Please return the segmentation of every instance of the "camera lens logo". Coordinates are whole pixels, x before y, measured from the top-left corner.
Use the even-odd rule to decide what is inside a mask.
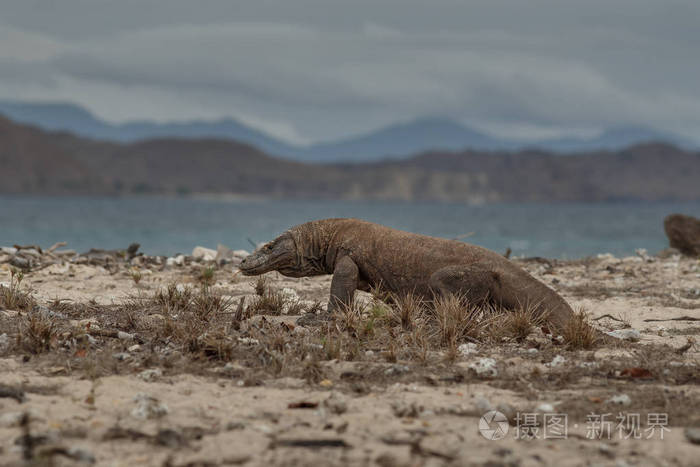
[[[480,419],[478,424],[481,435],[488,440],[499,440],[505,437],[509,429],[509,424],[505,415],[498,411],[493,410],[485,413]]]

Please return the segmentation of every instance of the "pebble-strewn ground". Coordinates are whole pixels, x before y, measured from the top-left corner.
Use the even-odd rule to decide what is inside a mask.
[[[437,347],[420,356],[402,347],[402,333],[389,329],[387,337],[354,347],[352,341],[368,333],[367,315],[354,331],[323,335],[295,324],[295,316],[259,314],[237,322],[236,312],[260,300],[252,280],[237,274],[235,254],[218,266],[207,260],[151,258],[118,254],[86,258],[58,251],[33,257],[18,290],[29,293],[36,303],[9,308],[0,300],[0,465],[21,464],[26,455],[34,465],[191,465],[534,465],[696,465],[700,456],[700,346],[695,340],[700,336],[700,261],[679,256],[614,258],[609,256],[566,262],[544,259],[514,260],[561,294],[576,308],[583,307],[598,328],[633,338],[617,346],[573,351],[552,341],[537,328],[523,341],[478,342],[460,346],[457,356]],[[147,299],[174,283],[174,290],[198,290],[206,281],[209,293],[226,303],[205,317],[207,333],[187,341],[176,324],[185,314],[164,312]],[[272,272],[265,286],[288,298],[284,308],[299,313],[326,299],[331,278],[289,279]],[[487,440],[479,431],[480,416],[495,408],[511,420],[503,440]],[[12,283],[10,262],[19,252],[0,252],[0,282],[7,291]],[[53,326],[46,340],[28,338],[39,317]]]

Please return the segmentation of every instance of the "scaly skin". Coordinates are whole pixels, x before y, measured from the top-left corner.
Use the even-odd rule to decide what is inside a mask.
[[[328,311],[351,304],[355,290],[366,290],[379,285],[385,290],[398,294],[411,292],[429,299],[436,294],[459,293],[475,303],[486,300],[510,309],[525,306],[534,307],[535,311],[545,317],[554,331],[561,332],[573,315],[573,311],[562,297],[503,256],[481,247],[461,242],[415,234],[356,219],[327,219],[305,223],[292,228],[245,259],[239,266],[244,275],[257,275],[274,270],[291,277],[333,274]]]

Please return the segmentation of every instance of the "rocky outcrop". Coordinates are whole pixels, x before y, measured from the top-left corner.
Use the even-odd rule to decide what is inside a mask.
[[[665,232],[669,239],[670,246],[677,249],[682,253],[689,256],[700,257],[700,219],[685,215],[679,214],[670,214],[664,221]]]

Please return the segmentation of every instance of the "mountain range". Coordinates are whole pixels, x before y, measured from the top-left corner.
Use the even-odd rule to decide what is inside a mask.
[[[111,124],[98,118],[82,107],[69,103],[8,101],[0,101],[0,114],[18,122],[34,125],[46,130],[65,131],[90,139],[127,143],[157,138],[179,138],[190,139],[207,138],[228,139],[252,145],[267,153],[293,160],[324,163],[377,161],[388,158],[405,159],[419,153],[430,151],[458,151],[469,149],[484,151],[516,151],[535,148],[548,151],[567,153],[601,150],[618,150],[636,144],[654,141],[661,141],[683,148],[693,148],[698,146],[678,135],[638,126],[623,126],[611,128],[594,138],[561,138],[527,142],[496,138],[446,118],[429,117],[396,124],[352,137],[304,146],[290,144],[231,118],[208,121],[201,120],[163,123],[136,121],[120,124]]]
[[[638,200],[651,201],[669,200],[680,201],[700,200],[700,152],[690,152],[664,143],[646,143],[615,151],[594,151],[565,156],[540,150],[510,151],[432,151],[406,159],[366,163],[324,164],[298,162],[271,156],[250,145],[227,139],[191,139],[163,138],[124,143],[88,139],[65,132],[52,132],[0,117],[0,193],[58,195],[106,195],[110,196],[210,194],[278,198],[426,201],[469,203],[502,202],[596,202]]]

